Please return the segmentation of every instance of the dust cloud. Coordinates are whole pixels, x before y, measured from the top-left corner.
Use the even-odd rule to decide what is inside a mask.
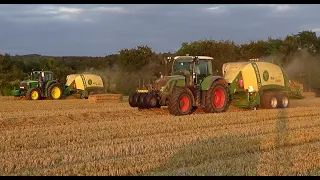
[[[105,92],[110,93],[118,93],[129,94],[134,91],[140,86],[144,85],[151,84],[158,78],[154,75],[154,69],[158,66],[154,63],[149,63],[149,64],[143,67],[138,71],[132,72],[127,72],[118,67],[119,66],[115,66],[112,68],[105,68],[97,70],[95,69],[88,69],[85,71],[81,73],[85,74],[88,73],[98,75],[103,79],[104,84],[105,88]]]
[[[311,90],[313,86],[317,86],[318,83],[320,88],[320,57],[311,55],[307,50],[300,50],[286,58],[282,55],[280,54],[261,58],[261,61],[274,63],[275,64],[279,65],[284,68],[285,71],[288,75],[290,79],[301,83],[305,86],[307,86],[309,90]],[[279,63],[284,61],[284,59],[287,60],[282,64]]]

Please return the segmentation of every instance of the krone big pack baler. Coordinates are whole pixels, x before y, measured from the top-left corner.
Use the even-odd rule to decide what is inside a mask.
[[[250,108],[255,109],[259,107],[266,109],[287,108],[289,105],[290,99],[289,101],[290,84],[289,79],[287,75],[282,68],[277,65],[271,63],[265,62],[234,62],[230,63],[225,63],[222,68],[224,79],[228,82],[229,86],[228,90],[230,97],[232,101],[232,105],[243,108]]]
[[[65,93],[70,94],[76,94],[74,93],[80,94],[80,98],[84,99],[83,98],[87,99],[89,95],[104,93],[104,84],[103,80],[100,76],[93,74],[71,74],[66,77],[66,83],[67,89],[65,92]]]

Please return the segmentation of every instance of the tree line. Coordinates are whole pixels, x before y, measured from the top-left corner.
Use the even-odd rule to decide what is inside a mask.
[[[286,69],[291,79],[301,82],[308,89],[316,88],[320,87],[320,67],[320,38],[312,31],[303,31],[296,34],[287,35],[286,37],[274,39],[270,37],[266,40],[252,41],[240,45],[230,40],[222,40],[218,41],[210,39],[182,43],[181,47],[175,52],[157,53],[147,46],[139,46],[129,49],[121,49],[118,54],[113,54],[102,57],[82,57],[73,56],[61,57],[43,56],[35,54],[25,55],[20,55],[0,54],[0,95],[10,95],[10,92],[13,88],[18,86],[20,81],[27,77],[32,70],[49,70],[54,72],[56,77],[61,83],[65,83],[67,74],[90,72],[100,75],[106,80],[106,90],[110,92],[128,94],[135,90],[141,83],[150,83],[161,75],[165,75],[170,73],[172,62],[165,58],[170,56],[190,54],[191,55],[204,55],[214,57],[214,67],[213,72],[217,75],[221,75],[222,64],[228,62],[247,61],[251,58],[259,58],[263,61],[267,61],[272,62]]]

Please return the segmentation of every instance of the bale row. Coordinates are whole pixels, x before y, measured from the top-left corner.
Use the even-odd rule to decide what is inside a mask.
[[[303,95],[307,98],[314,98],[315,96],[315,92],[303,92]]]
[[[123,98],[123,95],[121,94],[99,94],[97,95],[92,95],[88,97],[88,101],[91,102],[95,103],[112,102],[121,102]]]

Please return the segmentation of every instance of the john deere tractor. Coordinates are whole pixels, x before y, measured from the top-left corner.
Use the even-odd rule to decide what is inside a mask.
[[[192,114],[198,107],[203,108],[206,113],[218,113],[226,111],[230,104],[228,92],[228,84],[224,78],[220,76],[213,76],[212,69],[212,57],[202,56],[191,56],[187,55],[185,56],[178,56],[174,57],[171,76],[165,76],[157,80],[154,85],[150,85],[144,88],[140,88],[134,93],[129,96],[129,103],[131,107],[138,107],[139,109],[152,108],[158,108],[162,106],[168,106],[170,114],[177,116]]]
[[[18,90],[13,90],[12,93],[13,96],[24,96],[29,100],[38,100],[41,98],[47,98],[53,100],[61,99],[63,92],[63,88],[60,83],[56,79],[55,81],[53,72],[49,71],[32,71],[30,75],[29,79],[20,82],[20,86]]]

